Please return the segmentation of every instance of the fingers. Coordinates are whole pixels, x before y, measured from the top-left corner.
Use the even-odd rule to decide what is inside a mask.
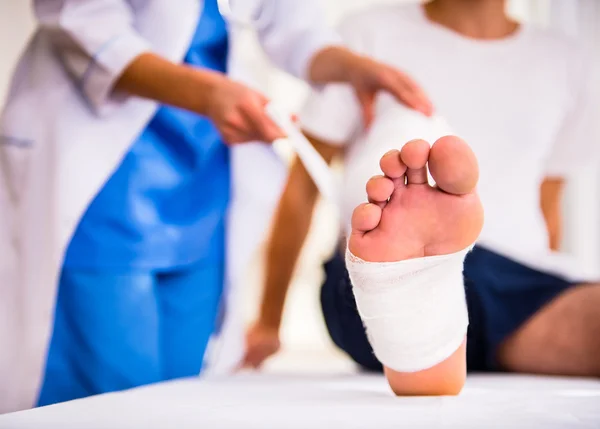
[[[230,110],[221,116],[213,117],[212,119],[219,130],[224,140],[227,144],[232,144],[244,142],[252,134],[252,129],[246,119],[236,110]]]
[[[258,324],[250,328],[246,335],[246,352],[240,369],[258,369],[262,367],[264,362],[270,357],[277,353],[280,348],[279,332],[275,329]]]
[[[363,118],[363,123],[365,129],[369,128],[374,118],[374,112],[375,94],[366,92],[357,92],[357,97],[360,104]]]
[[[284,132],[274,123],[268,115],[265,110],[268,100],[256,94],[256,96],[246,101],[241,104],[241,111],[244,116],[253,130],[256,137],[254,140],[258,140],[270,143],[280,138],[286,137]]]
[[[219,96],[222,103],[217,103],[217,108],[209,115],[219,130],[226,143],[233,144],[256,141],[271,142],[286,136],[283,132],[266,113],[265,108],[268,100],[259,93],[237,84],[229,82],[229,89]]]
[[[427,116],[433,115],[433,105],[429,98],[421,87],[407,75],[395,69],[390,68],[383,73],[382,72],[381,83],[382,88],[388,91],[393,95],[401,102],[409,107],[422,113]]]
[[[258,356],[254,353],[248,352],[244,358],[243,362],[240,367],[240,370],[247,369],[252,369],[256,370],[261,368],[266,357]]]
[[[398,79],[404,87],[406,96],[416,106],[416,109],[427,116],[431,116],[433,113],[433,104],[423,89],[415,81],[405,74],[397,71]]]
[[[243,369],[258,369],[262,368],[266,360],[275,354],[276,350],[273,349],[271,345],[255,345],[254,347],[247,351],[240,368]]]
[[[254,140],[250,136],[254,132],[246,127],[225,126],[220,130],[224,141],[228,144],[238,144]]]

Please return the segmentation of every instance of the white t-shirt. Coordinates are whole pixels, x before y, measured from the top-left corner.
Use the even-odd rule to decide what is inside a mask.
[[[578,267],[565,255],[553,253],[548,249],[548,236],[540,206],[540,184],[546,176],[565,177],[577,170],[585,161],[595,157],[600,142],[594,121],[591,69],[584,62],[585,57],[576,45],[561,36],[522,25],[518,32],[504,39],[485,41],[467,38],[428,20],[421,5],[386,5],[346,18],[340,31],[349,47],[407,72],[416,79],[433,101],[437,116],[429,119],[400,105],[391,96],[382,94],[377,98],[375,122],[366,133],[362,127],[360,107],[351,89],[343,85],[331,85],[311,95],[301,116],[302,127],[312,135],[334,145],[346,145],[344,183],[342,194],[342,217],[347,226],[354,207],[366,200],[365,183],[372,174],[380,174],[379,159],[382,154],[414,138],[424,138],[432,143],[442,135],[455,134],[465,139],[475,152],[480,164],[479,193],[485,209],[485,223],[479,243],[531,266],[573,278],[578,278]]]

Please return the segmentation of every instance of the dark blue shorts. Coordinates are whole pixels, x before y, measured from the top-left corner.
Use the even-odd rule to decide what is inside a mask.
[[[496,361],[496,352],[501,342],[514,332],[543,306],[574,284],[562,278],[533,269],[484,248],[478,246],[466,257],[464,273],[466,292],[470,320],[467,343],[467,366],[469,371],[496,371],[501,370]],[[321,300],[323,313],[328,330],[334,343],[366,370],[382,370],[381,364],[377,360],[366,337],[362,322],[358,314],[343,256],[338,254],[325,264],[326,279],[321,290]]]

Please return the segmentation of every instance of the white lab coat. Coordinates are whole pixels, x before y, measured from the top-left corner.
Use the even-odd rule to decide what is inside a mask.
[[[142,52],[151,50],[173,61],[181,61],[187,51],[201,12],[202,0],[34,0],[40,27],[30,42],[18,65],[0,121],[0,413],[31,407],[37,398],[51,332],[56,291],[64,253],[82,214],[157,109],[156,103],[138,98],[111,93],[112,86],[125,67]],[[261,17],[255,22],[262,46],[275,64],[301,77],[311,54],[331,38],[319,15],[317,0],[235,0],[236,16]],[[274,165],[272,152],[264,146],[256,146],[255,162],[265,160]],[[246,245],[242,255],[229,254],[239,268],[248,257],[250,246]],[[239,355],[241,334],[238,322],[232,338]],[[262,193],[275,200],[279,184],[274,183],[271,189]],[[244,177],[238,171],[234,173],[234,196],[236,180],[251,180],[251,175]],[[239,79],[241,74],[233,57],[230,70]],[[255,228],[255,235],[243,238],[254,243],[261,232]],[[274,173],[280,184],[282,177],[280,165]],[[239,223],[242,218],[233,211],[232,221]]]

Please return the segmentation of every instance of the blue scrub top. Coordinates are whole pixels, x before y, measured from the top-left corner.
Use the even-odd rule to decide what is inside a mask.
[[[201,261],[213,262],[224,261],[225,219],[230,193],[230,174],[229,151],[222,141],[216,129],[209,120],[193,113],[169,106],[162,106],[133,145],[118,168],[93,201],[80,222],[67,251],[64,264],[71,268],[119,268],[164,269],[174,268]],[[185,64],[225,72],[227,59],[228,38],[226,25],[218,10],[217,0],[207,0],[193,40],[185,58]]]

